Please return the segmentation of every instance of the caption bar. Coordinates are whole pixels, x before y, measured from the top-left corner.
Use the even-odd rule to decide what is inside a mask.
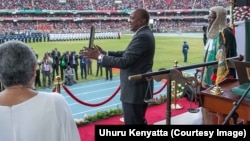
[[[231,125],[156,125],[140,126],[136,126],[114,125],[96,125],[95,128],[95,135],[96,141],[106,139],[117,139],[122,138],[120,139],[129,138],[133,138],[145,140],[152,140],[158,138],[178,139],[181,138],[186,139],[187,137],[194,138],[215,139],[220,138],[227,139],[231,139],[250,140],[248,139],[250,127],[242,125],[243,126]]]

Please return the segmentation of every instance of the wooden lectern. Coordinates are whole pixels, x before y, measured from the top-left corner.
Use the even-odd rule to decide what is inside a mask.
[[[219,85],[223,91],[223,95],[213,95],[211,92],[212,87],[200,92],[201,100],[201,105],[203,108],[203,124],[222,124],[224,120],[225,117],[229,114],[233,107],[234,102],[238,102],[236,101],[240,99],[240,96],[231,93],[231,89],[234,87],[239,86],[239,82],[238,79],[227,79],[222,82]],[[244,99],[236,111],[237,115],[238,113],[237,123],[241,122],[241,123],[245,124],[249,124],[250,122],[250,99],[248,98],[244,98]]]
[[[198,89],[198,81],[197,77],[194,76],[190,77],[185,77],[179,72],[186,70],[203,67],[211,65],[215,65],[218,64],[218,61],[211,61],[213,62],[209,62],[192,65],[190,66],[178,67],[170,69],[162,69],[158,71],[154,72],[150,72],[142,74],[138,74],[133,76],[129,76],[128,79],[130,80],[134,80],[151,77],[155,80],[157,81],[161,81],[163,79],[167,79],[168,82],[170,82],[174,79],[177,83],[184,84],[182,85],[187,84],[191,85],[195,88],[197,92],[195,93],[200,93],[201,96],[203,109],[207,109],[212,112],[215,112],[220,113],[226,115],[228,114],[233,106],[234,99],[235,100],[240,98],[230,93],[230,89],[233,87],[238,85],[238,80],[232,79],[234,80],[228,80],[219,85],[226,92],[222,95],[211,95],[209,89],[204,91],[200,92],[200,89]],[[166,119],[166,125],[170,125],[171,121],[171,84],[172,83],[167,83],[167,96]],[[242,104],[240,109],[238,109],[240,116],[240,118],[247,120],[245,121],[250,121],[250,100],[246,101],[243,101],[244,105]],[[240,55],[238,56],[225,59],[230,62],[230,61],[235,60],[242,60],[244,56]],[[206,121],[210,121],[208,120],[203,120]],[[231,84],[227,84],[227,82],[229,83]]]

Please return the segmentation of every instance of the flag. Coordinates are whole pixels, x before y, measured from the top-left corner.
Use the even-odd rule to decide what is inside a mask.
[[[229,72],[228,63],[227,65],[226,56],[225,40],[225,39],[223,31],[222,31],[219,38],[219,48],[216,55],[216,60],[218,61],[216,81],[215,84],[218,85],[221,81],[225,79]]]

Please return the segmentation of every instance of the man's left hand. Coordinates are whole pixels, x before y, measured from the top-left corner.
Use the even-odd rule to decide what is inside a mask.
[[[92,47],[94,48],[85,48],[85,51],[82,52],[82,55],[87,58],[98,60],[98,56],[101,54],[98,49],[97,47]]]

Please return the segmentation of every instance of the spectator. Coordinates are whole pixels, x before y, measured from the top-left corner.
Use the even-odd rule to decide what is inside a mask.
[[[63,96],[58,93],[36,91],[31,88],[35,80],[37,63],[37,59],[32,49],[22,42],[18,41],[9,41],[0,45],[0,79],[5,89],[0,92],[0,140],[3,141],[70,141],[80,141],[80,137],[70,109]]]
[[[207,26],[203,26],[203,43],[205,47],[207,40],[207,36],[206,32],[207,30]]]
[[[35,83],[35,87],[38,87],[36,86],[41,87],[42,85],[41,86],[40,72],[40,67],[41,63],[39,59],[38,58],[38,54],[36,54],[37,62],[38,64],[36,68],[36,76]]]
[[[75,51],[72,51],[69,56],[69,64],[72,69],[74,69],[75,73],[75,79],[78,80],[78,67],[79,63],[78,60],[78,56]]]
[[[66,53],[62,53],[64,54],[60,57],[59,61],[61,62],[59,62],[60,66],[60,69],[61,79],[64,80],[64,71],[66,68],[68,64],[67,63]]]
[[[86,58],[82,55],[82,51],[80,51],[79,62],[80,60],[80,70],[82,80],[83,78],[83,73],[84,75],[84,79],[87,79],[87,58]]]
[[[112,76],[113,76],[112,72],[112,68],[110,67],[105,67],[106,79],[107,80],[112,80]]]
[[[54,50],[52,50],[51,56],[53,60],[52,68],[53,68],[52,79],[54,82],[55,76],[58,76],[59,74],[59,65],[60,53],[57,49],[56,47]]]
[[[184,62],[188,62],[187,61],[188,54],[189,46],[185,40],[183,43],[182,50],[182,51],[184,58]]]
[[[75,73],[74,69],[69,66],[71,65],[68,65],[64,72],[65,76],[65,85],[69,85],[70,86],[74,84],[75,83],[74,79]]]
[[[102,65],[100,60],[97,60],[97,64],[96,77],[98,77],[100,71],[100,76],[102,77],[103,72]]]
[[[53,60],[52,57],[50,57],[49,53],[45,53],[42,62],[41,60],[42,69],[43,83],[43,87],[46,87],[46,81],[48,85],[48,87],[51,87],[52,81],[52,77],[51,75],[53,71],[52,64],[53,64]]]
[[[88,75],[92,75],[92,60],[88,58],[87,59],[87,69]]]

